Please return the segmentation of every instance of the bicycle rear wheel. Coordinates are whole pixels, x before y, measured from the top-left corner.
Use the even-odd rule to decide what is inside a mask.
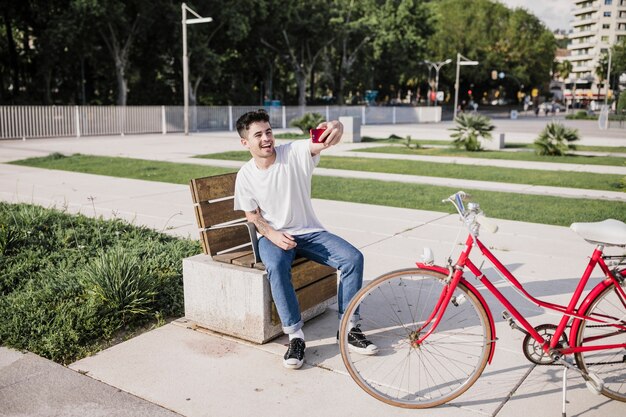
[[[376,279],[356,294],[344,314],[350,318],[357,310],[361,317],[361,329],[368,339],[379,347],[377,356],[363,356],[350,350],[347,341],[348,328],[346,319],[342,324],[340,339],[340,349],[344,363],[355,382],[370,395],[390,405],[407,408],[425,408],[437,406],[453,399],[465,392],[477,379],[485,367],[492,348],[492,335],[485,309],[479,300],[461,282],[454,291],[454,297],[437,328],[423,343],[416,347],[414,342],[431,327],[421,328],[432,313],[445,286],[445,275],[432,271],[413,268],[391,272]]]
[[[612,284],[599,294],[590,304],[586,312],[582,313],[586,316],[601,320],[605,323],[600,323],[588,320],[582,320],[576,334],[576,346],[610,345],[619,344],[624,345],[626,341],[626,332],[624,328],[626,324],[626,301]],[[587,373],[594,373],[602,379],[604,384],[601,394],[619,401],[626,401],[626,348],[620,347],[618,348],[576,353],[575,357],[578,367]],[[620,324],[621,329],[615,325]]]

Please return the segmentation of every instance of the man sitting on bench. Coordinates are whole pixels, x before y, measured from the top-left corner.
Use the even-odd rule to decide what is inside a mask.
[[[340,270],[340,281],[338,291],[338,305],[340,321],[345,308],[362,285],[363,267],[363,256],[361,252],[345,240],[325,230],[314,213],[311,202],[311,180],[314,167],[318,164],[320,152],[339,142],[343,133],[343,125],[337,121],[321,123],[317,128],[325,128],[318,144],[311,141],[296,141],[276,147],[268,113],[262,110],[245,113],[237,122],[237,129],[243,146],[250,151],[252,158],[238,171],[235,188],[234,209],[245,211],[246,217],[262,236],[258,241],[260,259],[265,266],[271,289],[272,297],[280,318],[284,333],[289,336],[289,347],[284,356],[283,365],[288,368],[297,369],[303,365],[305,345],[299,304],[291,280],[291,265],[297,255]],[[377,354],[378,348],[365,337],[356,323],[359,317],[350,317],[348,341],[350,349],[365,355]]]

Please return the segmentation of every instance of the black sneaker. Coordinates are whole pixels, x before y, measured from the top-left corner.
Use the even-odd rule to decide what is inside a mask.
[[[291,369],[299,369],[302,365],[305,352],[305,343],[303,339],[299,338],[295,338],[290,340],[287,352],[285,353],[283,363],[284,367]]]
[[[356,325],[358,326],[353,327],[348,334],[348,348],[352,351],[360,354],[367,355],[374,355],[378,353],[378,347],[370,341],[365,336],[360,329],[360,325]],[[337,333],[337,341],[339,337],[339,333]]]

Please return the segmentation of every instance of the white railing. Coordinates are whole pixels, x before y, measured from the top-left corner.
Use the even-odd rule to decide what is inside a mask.
[[[183,106],[0,106],[0,139],[24,139],[31,138],[134,134],[151,133],[174,133],[183,131]],[[272,126],[287,128],[293,119],[301,117],[306,113],[317,112],[329,121],[344,116],[359,117],[362,125],[369,124],[421,123],[441,121],[441,107],[314,106],[274,106],[265,108],[269,111]],[[257,109],[261,106],[190,106],[189,111],[190,131],[195,132],[211,130],[234,130],[236,121],[245,112]]]

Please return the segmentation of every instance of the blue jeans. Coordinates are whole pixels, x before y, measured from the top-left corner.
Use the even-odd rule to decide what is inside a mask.
[[[340,281],[338,289],[338,302],[339,314],[342,315],[349,302],[362,286],[364,258],[360,251],[342,238],[325,231],[294,236],[296,247],[290,250],[283,250],[264,237],[259,238],[259,251],[260,257],[265,266],[271,289],[273,299],[282,323],[284,333],[289,334],[298,331],[303,325],[299,306],[291,279],[291,264],[297,255],[334,268],[340,270]]]

